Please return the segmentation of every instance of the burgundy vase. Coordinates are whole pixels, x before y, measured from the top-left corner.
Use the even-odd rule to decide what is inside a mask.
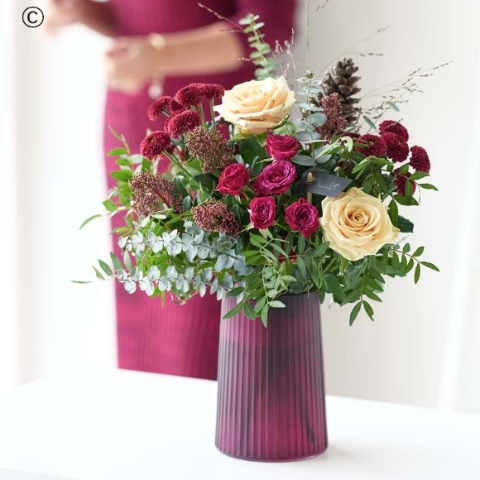
[[[222,453],[244,460],[275,462],[299,460],[319,455],[327,449],[327,442],[320,309],[318,294],[287,295],[280,298],[287,308],[270,308],[267,329],[259,319],[253,321],[240,314],[221,322],[219,356],[216,446]],[[236,305],[235,300],[228,298],[222,302],[222,316]]]

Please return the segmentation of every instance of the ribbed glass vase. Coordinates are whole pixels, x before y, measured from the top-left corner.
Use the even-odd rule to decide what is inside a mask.
[[[221,322],[219,358],[216,445],[221,452],[239,459],[274,462],[299,460],[319,455],[327,449],[327,442],[320,309],[318,295],[312,294],[287,295],[280,298],[287,308],[270,308],[267,329],[259,319],[253,321],[240,314]],[[227,298],[222,305],[222,316],[236,305],[235,299]]]

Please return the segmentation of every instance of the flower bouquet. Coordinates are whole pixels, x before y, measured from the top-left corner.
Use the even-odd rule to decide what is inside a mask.
[[[352,306],[349,323],[353,324],[362,308],[373,321],[372,302],[379,301],[387,277],[405,276],[413,270],[416,283],[424,266],[438,271],[436,266],[420,259],[424,248],[411,249],[409,242],[401,244],[399,235],[413,232],[413,224],[398,211],[418,204],[418,190],[436,188],[424,181],[430,171],[430,160],[424,148],[410,145],[410,133],[396,120],[384,120],[377,126],[365,116],[366,132],[362,132],[357,109],[349,108],[345,116],[345,97],[328,91],[314,72],[308,71],[291,89],[285,77],[271,77],[272,61],[266,57],[270,49],[259,36],[256,16],[245,18],[261,79],[243,83],[226,92],[221,85],[192,83],[171,97],[163,96],[154,102],[147,113],[154,123],[163,114],[166,118],[163,130],[150,132],[140,146],[141,154],[132,154],[123,136],[117,135],[123,146],[109,153],[117,158],[119,169],[111,174],[118,181],[103,204],[111,215],[123,213],[126,225],[116,230],[124,258],[111,254],[112,266],[101,260],[98,278],[116,277],[130,294],[140,289],[153,298],[171,295],[181,304],[194,296],[212,294],[224,301],[222,326],[219,371],[219,410],[217,426],[217,446],[226,453],[244,458],[285,460],[318,454],[326,448],[319,307],[328,293],[336,304]],[[227,402],[239,395],[236,408]],[[252,412],[266,412],[257,418]],[[298,438],[306,439],[300,448]],[[288,425],[280,419],[290,417]]]

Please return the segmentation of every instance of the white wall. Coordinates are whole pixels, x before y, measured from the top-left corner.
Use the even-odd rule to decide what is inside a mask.
[[[364,314],[351,329],[348,325],[348,308],[324,308],[324,334],[328,393],[374,399],[480,412],[480,381],[475,373],[480,366],[479,329],[477,322],[480,315],[478,288],[479,264],[478,250],[474,246],[479,238],[479,198],[476,182],[479,173],[475,142],[478,129],[478,57],[474,58],[480,38],[477,26],[480,9],[473,1],[429,0],[386,1],[382,0],[332,0],[324,10],[312,14],[310,67],[319,72],[336,55],[349,57],[343,51],[379,28],[390,26],[389,30],[354,48],[354,51],[383,53],[383,57],[354,57],[360,67],[362,93],[401,79],[419,67],[430,67],[452,60],[452,66],[436,71],[432,78],[418,79],[424,94],[415,95],[399,114],[392,113],[391,118],[401,119],[411,132],[411,144],[420,144],[428,150],[432,162],[431,181],[440,188],[440,193],[424,191],[420,209],[405,208],[403,212],[416,223],[412,245],[426,245],[425,259],[433,260],[441,269],[441,275],[425,270],[417,287],[411,279],[389,280],[382,305],[376,305],[376,321],[372,324]],[[320,2],[312,2],[312,9]]]
[[[42,28],[30,29],[19,25],[16,41],[17,182],[19,233],[19,320],[20,354],[19,379],[23,382],[51,373],[87,365],[115,366],[115,351],[112,284],[74,285],[70,279],[92,279],[90,266],[99,258],[109,258],[108,222],[98,222],[80,233],[79,226],[86,217],[99,212],[105,193],[101,144],[103,97],[103,75],[100,56],[107,45],[104,40],[79,27],[47,39]],[[27,0],[15,1],[16,19],[20,21],[22,10],[32,3]]]

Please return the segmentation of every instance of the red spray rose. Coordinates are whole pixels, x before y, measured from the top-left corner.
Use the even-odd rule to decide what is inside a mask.
[[[264,195],[281,194],[288,190],[296,178],[296,168],[290,161],[278,160],[265,167],[258,177],[254,185],[254,188],[257,194]]]
[[[242,191],[244,187],[248,184],[249,180],[249,173],[247,169],[243,164],[234,163],[227,166],[220,176],[219,183],[217,188],[222,194],[227,195],[239,195]]]
[[[276,209],[275,200],[271,197],[256,197],[251,201],[250,206],[250,219],[254,227],[258,229],[265,229],[273,225],[275,221],[275,217]]]
[[[297,154],[299,146],[299,142],[295,138],[290,136],[274,135],[269,135],[266,140],[266,144],[265,144],[268,155],[276,160],[291,160]]]
[[[302,233],[306,238],[312,235],[319,229],[319,216],[317,208],[308,202],[303,198],[300,199],[285,209],[285,216],[286,222],[293,230]]]

